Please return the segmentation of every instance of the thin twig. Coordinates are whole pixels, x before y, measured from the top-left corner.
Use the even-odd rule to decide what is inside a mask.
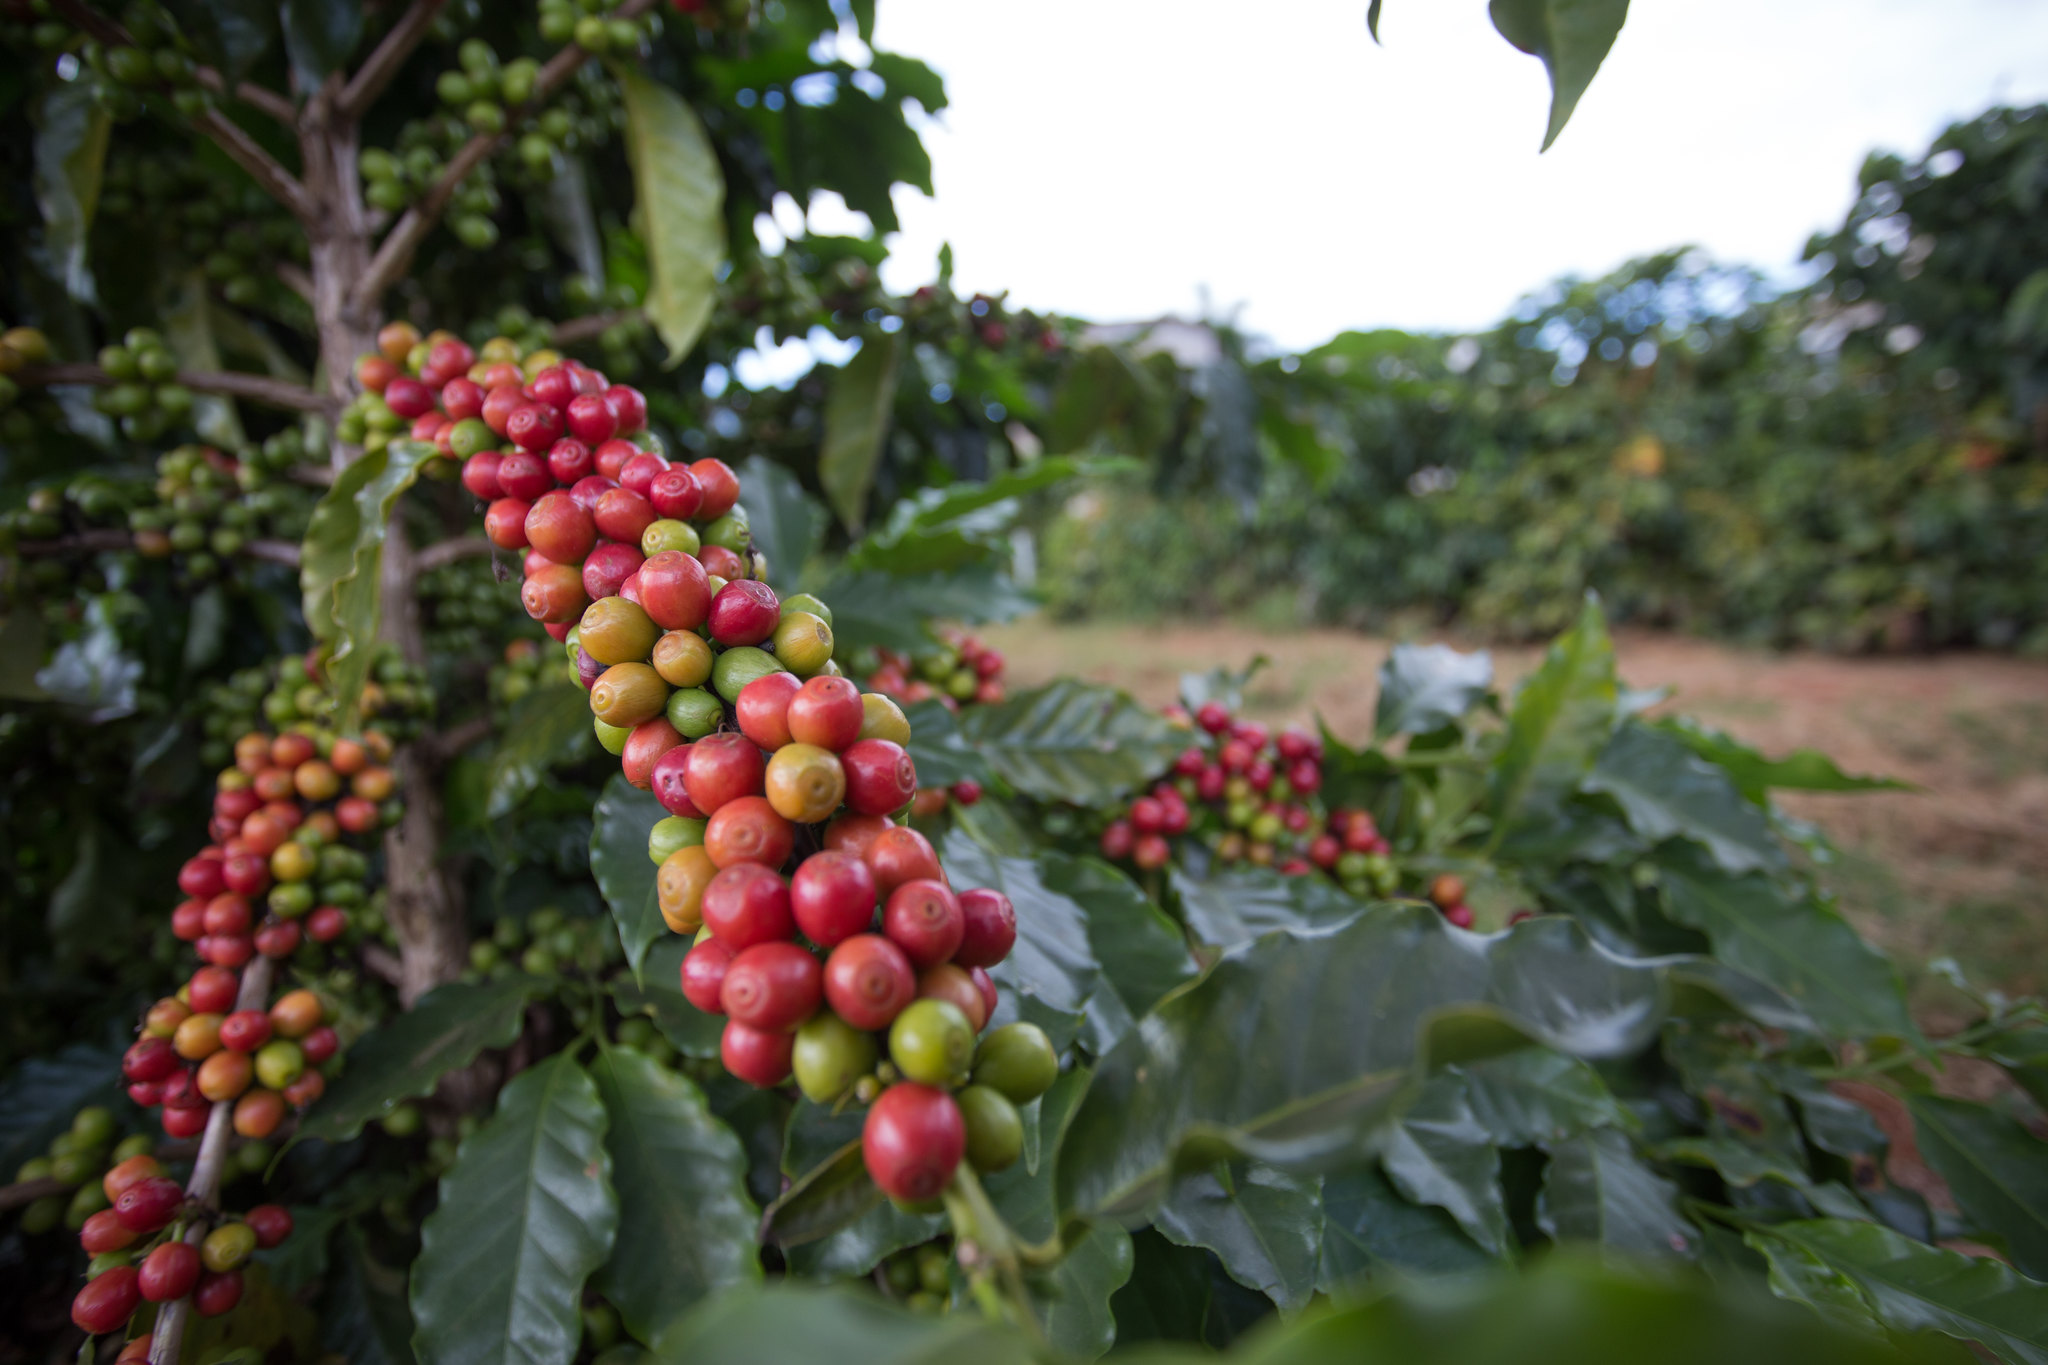
[[[296,567],[301,563],[300,546],[292,542],[277,540],[259,539],[246,542],[241,552],[250,558]]]
[[[93,529],[51,539],[23,541],[16,544],[15,553],[24,558],[34,558],[124,550],[132,547],[134,540],[132,533],[122,529]]]
[[[198,393],[238,398],[285,410],[325,413],[337,406],[332,398],[286,380],[234,371],[180,371],[170,381]],[[59,364],[24,367],[13,378],[23,386],[71,385],[110,386],[120,382],[96,364]]]
[[[631,308],[604,312],[571,319],[556,325],[550,333],[550,342],[557,346],[571,345],[596,337],[616,325],[642,316],[643,309]]]
[[[233,97],[289,127],[295,123],[298,111],[289,99],[267,88],[248,81],[240,81],[234,86]],[[208,66],[198,66],[194,72],[195,80],[213,94],[222,97],[226,96],[225,81],[219,72]]]
[[[531,98],[507,111],[504,129],[494,134],[475,134],[451,159],[442,176],[420,201],[405,211],[380,244],[368,268],[351,293],[356,311],[370,314],[386,290],[407,270],[415,253],[440,218],[461,182],[510,138],[514,129],[553,95],[591,55],[574,43],[563,48],[540,69]],[[654,0],[627,0],[612,13],[614,19],[630,19],[650,8]]]
[[[473,718],[447,730],[428,743],[428,756],[433,763],[442,763],[492,733],[495,724],[489,716]]]
[[[314,302],[314,287],[311,277],[306,270],[293,262],[280,262],[275,268],[276,277],[308,303]]]
[[[361,951],[361,961],[364,968],[372,975],[395,987],[401,984],[403,979],[403,966],[401,960],[381,944],[370,943],[364,945]]]
[[[211,1110],[186,1190],[187,1197],[209,1211],[215,1211],[224,1164],[233,1138],[232,1103],[216,1102]],[[164,1305],[153,1332],[149,1355],[150,1365],[172,1365],[180,1359],[183,1331],[191,1313],[189,1296]],[[235,1010],[266,1009],[274,964],[270,958],[257,956],[243,972]],[[184,1239],[196,1245],[206,1234],[207,1217],[195,1217]]]
[[[446,0],[414,0],[407,11],[390,30],[362,66],[341,91],[337,104],[342,117],[357,120],[379,96],[427,34]]]
[[[495,548],[490,541],[482,537],[464,537],[439,542],[421,549],[415,557],[415,567],[418,572],[424,573],[463,559],[488,555]]]
[[[335,477],[335,472],[332,466],[324,464],[303,464],[292,466],[288,475],[293,481],[313,486],[324,487],[331,486]]]
[[[264,188],[303,222],[312,222],[316,207],[302,185],[248,134],[217,111],[208,108],[192,119],[193,126],[211,138]],[[53,6],[62,17],[106,45],[134,46],[132,38],[120,24],[99,14],[81,0],[52,0]],[[281,116],[289,123],[297,117],[288,102],[266,92],[248,102],[275,115],[280,107],[288,111]],[[212,72],[212,80],[217,86],[222,78]]]

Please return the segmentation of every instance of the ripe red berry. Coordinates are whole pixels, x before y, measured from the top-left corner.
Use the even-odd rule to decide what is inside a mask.
[[[859,689],[852,681],[843,677],[819,676],[805,681],[788,700],[786,718],[788,735],[795,741],[839,752],[857,742],[864,715]]]
[[[182,1241],[171,1241],[159,1246],[149,1253],[139,1270],[138,1288],[142,1298],[154,1303],[163,1303],[182,1298],[193,1291],[203,1271],[198,1247]]]
[[[526,580],[521,588],[521,602],[528,615],[538,621],[560,623],[578,621],[589,602],[580,570],[570,564],[552,564]]]
[[[138,1233],[154,1233],[171,1222],[184,1202],[184,1190],[177,1182],[163,1176],[149,1176],[123,1189],[114,1202],[113,1209],[123,1225]]]
[[[863,1125],[862,1153],[868,1172],[885,1194],[903,1203],[918,1203],[934,1199],[949,1185],[965,1151],[965,1126],[955,1100],[944,1091],[928,1086],[905,1082],[890,1087],[874,1102]]]
[[[1320,764],[1313,758],[1304,757],[1292,763],[1287,770],[1287,780],[1297,793],[1306,795],[1318,791],[1322,782],[1322,772]]]
[[[1104,857],[1113,861],[1120,861],[1130,857],[1135,843],[1135,832],[1130,820],[1118,819],[1110,823],[1104,830],[1100,838],[1099,847]]]
[[[188,897],[204,900],[219,894],[225,889],[221,859],[196,857],[183,864],[178,879],[179,889]]]
[[[915,967],[930,967],[949,960],[959,948],[965,932],[965,920],[960,905],[950,889],[937,880],[919,879],[903,883],[890,893],[883,911],[883,933],[902,950]]]
[[[1162,836],[1155,834],[1139,836],[1135,843],[1132,857],[1137,866],[1145,870],[1152,870],[1165,865],[1170,855],[1170,847]]]
[[[797,926],[808,939],[828,949],[872,927],[877,898],[873,874],[856,853],[830,849],[811,855],[796,870],[791,879],[791,908]]]
[[[759,1030],[735,1021],[728,1021],[721,1038],[721,1059],[728,1072],[740,1079],[758,1087],[765,1088],[779,1084],[789,1076],[794,1045],[794,1034]]]
[[[203,932],[210,935],[239,934],[247,931],[251,923],[251,913],[247,899],[229,892],[207,901],[202,917]]]
[[[651,503],[641,495],[623,487],[614,487],[601,494],[592,515],[597,529],[609,539],[637,545],[645,529],[657,519]]]
[[[305,933],[316,942],[325,943],[333,942],[346,932],[349,921],[345,911],[336,906],[321,906],[312,911],[307,917],[305,923]]]
[[[162,1126],[167,1136],[176,1139],[197,1138],[206,1128],[212,1106],[209,1102],[202,1101],[196,1106],[174,1107],[166,1103],[162,1115]]]
[[[708,736],[690,746],[690,756],[684,775],[685,787],[690,800],[699,810],[710,814],[729,801],[762,794],[764,790],[765,763],[757,746],[743,735],[727,732]]]
[[[1472,929],[1474,922],[1474,913],[1468,905],[1456,904],[1444,909],[1442,913],[1448,922],[1462,929]]]
[[[95,1335],[116,1331],[123,1327],[139,1306],[140,1296],[137,1270],[131,1266],[119,1266],[108,1270],[85,1284],[74,1298],[72,1306],[72,1320],[84,1332]]]
[[[623,583],[642,568],[645,559],[634,545],[616,543],[597,545],[585,560],[581,572],[584,591],[592,602],[618,594]]]
[[[644,562],[639,571],[640,604],[654,622],[666,630],[695,630],[705,622],[710,608],[711,595],[704,567],[698,559],[678,551],[670,550],[659,553]]]
[[[222,1020],[219,1031],[220,1042],[224,1048],[237,1052],[253,1053],[270,1040],[272,1030],[268,1014],[263,1010],[237,1010]]]
[[[594,515],[598,501],[604,493],[617,486],[613,480],[594,473],[579,478],[566,490],[573,501],[586,512]]]
[[[857,813],[882,815],[900,809],[915,796],[917,789],[915,766],[906,749],[890,740],[867,739],[852,744],[840,755],[846,778],[846,806]]]
[[[496,471],[497,481],[504,496],[531,502],[554,489],[554,479],[542,459],[524,449],[500,456]]]
[[[244,1220],[256,1234],[258,1248],[273,1249],[289,1238],[293,1228],[293,1218],[286,1208],[276,1204],[264,1204],[250,1208],[243,1216]]]
[[[714,865],[721,869],[741,863],[756,863],[769,869],[779,869],[788,859],[794,844],[794,827],[761,796],[744,796],[725,803],[709,816],[704,834],[704,848]]]
[[[876,834],[862,855],[875,879],[878,895],[885,897],[901,884],[916,879],[944,880],[936,854],[928,840],[916,830],[901,826],[890,826]]]
[[[737,476],[731,468],[723,462],[714,458],[705,458],[692,463],[690,468],[703,492],[703,500],[698,513],[699,520],[712,520],[725,514],[739,500],[740,484]]]
[[[478,414],[495,434],[501,437],[506,436],[510,418],[517,409],[527,405],[527,400],[518,383],[496,383],[488,389]]]
[[[978,803],[982,795],[981,784],[971,779],[964,779],[952,785],[950,792],[952,799],[960,805],[970,807]]]
[[[750,1027],[772,1032],[790,1032],[816,1012],[822,1000],[822,975],[819,962],[810,952],[791,941],[760,943],[737,954],[727,968],[721,987],[720,1002],[727,1016]]]
[[[570,493],[556,490],[544,495],[533,503],[523,518],[523,540],[558,565],[579,565],[595,543],[598,528],[592,514],[584,509]]]
[[[527,524],[531,517],[531,506],[522,500],[500,497],[491,503],[486,511],[485,520],[486,535],[493,545],[502,549],[522,549],[529,544]]]
[[[885,1028],[916,995],[916,977],[910,961],[896,944],[878,934],[864,933],[844,940],[831,951],[824,968],[824,997],[834,1012],[858,1030],[875,1031]]]
[[[1158,833],[1164,826],[1164,810],[1161,802],[1149,795],[1133,801],[1128,817],[1132,828],[1140,834]]]
[[[436,405],[435,394],[428,386],[417,379],[398,374],[388,381],[383,391],[384,401],[391,411],[407,420],[419,418],[433,411]]]
[[[231,1311],[240,1301],[243,1291],[243,1274],[239,1269],[221,1273],[205,1272],[192,1295],[194,1309],[201,1317],[216,1317]]]
[[[703,922],[717,938],[738,953],[757,944],[792,938],[795,928],[787,885],[779,873],[757,863],[738,863],[719,871],[705,887],[701,904]]]
[[[984,968],[978,966],[969,969],[969,976],[981,994],[985,1003],[984,1018],[993,1017],[998,1004],[998,991],[988,971]]]
[[[714,1014],[723,1013],[720,996],[725,974],[736,955],[730,947],[715,937],[710,937],[694,945],[685,956],[681,968],[681,990],[685,997],[701,1011]]]
[[[1219,758],[1222,766],[1227,772],[1244,773],[1257,761],[1256,752],[1249,744],[1240,739],[1234,738],[1225,742],[1220,751]]]
[[[87,1217],[80,1231],[81,1246],[90,1255],[97,1255],[104,1252],[123,1249],[135,1242],[140,1235],[120,1222],[118,1216],[110,1209],[104,1209]]]
[[[195,971],[188,983],[188,1005],[194,1013],[226,1013],[233,1008],[240,980],[234,971],[208,965]]]
[[[480,417],[487,391],[481,385],[466,377],[458,376],[447,381],[441,386],[440,405],[449,417],[456,421]]]
[[[299,1040],[301,1052],[309,1066],[320,1066],[333,1057],[339,1048],[339,1037],[331,1026],[322,1025]]]
[[[683,744],[682,735],[663,717],[656,717],[632,728],[621,751],[621,771],[631,785],[642,790],[650,790],[653,770],[663,757]]]
[[[756,580],[739,579],[726,583],[712,600],[707,622],[713,639],[725,647],[757,645],[772,636],[780,619],[779,601],[771,588]]]
[[[643,429],[646,425],[646,404],[644,396],[635,388],[625,385],[612,385],[605,390],[604,395],[611,407],[617,422],[617,431],[622,435],[629,435]]]
[[[1220,702],[1210,700],[1198,708],[1195,715],[1196,723],[1205,731],[1211,734],[1219,734],[1230,728],[1231,720],[1230,710]]]
[[[976,888],[959,892],[957,899],[965,923],[960,945],[952,955],[952,960],[964,967],[990,967],[1005,959],[1014,945],[1017,935],[1017,922],[1014,907],[1009,897],[1000,891]]]
[[[652,483],[670,466],[664,458],[649,451],[631,457],[621,468],[618,477],[619,485],[651,501]]]
[[[564,436],[564,423],[562,413],[558,407],[542,402],[524,404],[512,412],[507,421],[505,434],[523,450],[531,452],[544,451]]]
[[[686,521],[694,519],[701,509],[703,494],[693,473],[686,466],[670,466],[656,474],[648,488],[647,495],[659,515],[663,518]]]
[[[572,485],[594,473],[594,463],[590,447],[572,438],[564,438],[549,448],[547,455],[548,470],[557,482],[564,485]]]
[[[736,717],[741,733],[763,749],[778,750],[792,742],[792,731],[788,720],[789,707],[803,685],[793,674],[778,672],[764,675],[747,684],[741,691],[735,704]]]
[[[748,573],[748,566],[735,552],[723,546],[709,545],[701,547],[696,556],[701,562],[707,574],[730,581],[745,578]]]
[[[599,476],[616,483],[625,464],[642,451],[629,440],[614,438],[598,445],[593,452],[594,469]]]
[[[611,438],[617,431],[618,419],[610,404],[604,397],[594,394],[580,394],[570,400],[565,411],[568,429],[576,439],[594,445]]]
[[[1323,833],[1311,840],[1308,851],[1309,860],[1315,865],[1326,870],[1334,867],[1342,853],[1342,845],[1339,839],[1328,833]]]
[[[183,1064],[167,1039],[155,1036],[144,1036],[130,1046],[124,1054],[122,1066],[124,1076],[128,1081],[145,1082],[160,1082],[166,1079]]]

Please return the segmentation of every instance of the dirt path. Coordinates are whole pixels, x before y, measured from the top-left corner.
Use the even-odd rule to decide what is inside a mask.
[[[2048,664],[1980,655],[1884,659],[1765,653],[1656,634],[1624,634],[1617,640],[1623,677],[1630,686],[1676,688],[1665,708],[1698,716],[1774,756],[1797,747],[1818,748],[1851,772],[1889,776],[1914,784],[1917,792],[1785,797],[1788,811],[1822,825],[1843,851],[1831,880],[1860,926],[1910,968],[1942,954],[1956,957],[1973,977],[2018,992],[2048,989]],[[1389,642],[1335,630],[1267,632],[1233,624],[1146,628],[1111,625],[1060,626],[1034,620],[982,632],[1008,655],[1012,685],[1025,686],[1069,674],[1117,684],[1156,705],[1173,699],[1181,672],[1242,663],[1263,652],[1276,664],[1256,679],[1246,705],[1261,720],[1306,719],[1319,712],[1339,735],[1358,738],[1370,730],[1376,674]],[[1509,647],[1492,650],[1499,676],[1510,686],[1540,660],[1540,648]]]

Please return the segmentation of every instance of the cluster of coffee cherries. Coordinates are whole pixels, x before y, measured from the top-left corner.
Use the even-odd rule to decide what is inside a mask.
[[[939,639],[933,648],[913,654],[878,649],[868,673],[866,687],[907,704],[935,698],[952,710],[967,704],[993,705],[1005,700],[1004,655],[958,627],[942,626],[936,632]]]
[[[1326,809],[1321,801],[1323,746],[1319,736],[1294,726],[1275,734],[1261,723],[1238,718],[1226,704],[1214,700],[1201,704],[1191,718],[1182,707],[1168,708],[1168,717],[1193,724],[1206,740],[1183,751],[1171,774],[1102,829],[1098,846],[1105,857],[1150,870],[1166,865],[1172,855],[1171,839],[1188,834],[1199,836],[1219,862],[1274,867],[1288,875],[1322,872],[1359,897],[1392,892],[1397,874],[1386,842],[1369,812],[1346,808]]]
[[[234,761],[233,738],[261,727],[302,732],[312,739],[324,759],[336,742],[335,701],[317,655],[290,654],[264,665],[238,671],[205,693],[203,760],[211,765]],[[375,724],[358,740],[376,767],[389,763],[394,743],[417,735],[433,714],[435,697],[422,668],[408,664],[393,646],[381,643],[372,646],[371,667],[359,701],[363,714]],[[390,802],[383,777],[366,777],[357,793],[381,803]],[[384,823],[394,823],[402,807],[392,803],[383,807]],[[354,761],[344,748],[344,761]]]
[[[195,1225],[209,1217],[154,1155],[137,1152],[107,1170],[100,1188],[108,1206],[84,1220],[79,1239],[91,1258],[87,1282],[72,1300],[72,1320],[92,1336],[123,1330],[144,1302],[161,1304],[190,1297],[194,1311],[204,1318],[228,1313],[239,1303],[243,1292],[243,1268],[258,1249],[277,1248],[291,1235],[293,1219],[287,1209],[271,1203],[252,1207],[239,1216],[219,1220],[200,1237]],[[127,1341],[116,1359],[123,1362],[148,1358],[149,1331]]]
[[[518,639],[508,643],[503,651],[502,662],[491,669],[488,680],[492,702],[506,706],[515,704],[531,692],[539,683],[543,666],[541,649],[532,639]]]

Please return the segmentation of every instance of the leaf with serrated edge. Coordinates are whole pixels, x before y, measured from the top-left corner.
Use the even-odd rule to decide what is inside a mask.
[[[1214,1252],[1234,1279],[1271,1297],[1286,1312],[1304,1308],[1316,1289],[1323,1239],[1320,1178],[1290,1175],[1258,1163],[1232,1162],[1214,1172],[1195,1173],[1177,1182],[1153,1223],[1162,1234],[1180,1245],[1204,1247]]]
[[[962,733],[1000,777],[1025,795],[1095,807],[1120,798],[1164,772],[1189,742],[1189,732],[1143,707],[1119,690],[1093,684],[1062,681],[1013,696],[998,705],[977,707],[961,719]]]
[[[566,1051],[518,1075],[501,1093],[496,1114],[465,1142],[440,1183],[438,1204],[421,1227],[421,1248],[411,1276],[411,1298],[418,1325],[413,1343],[422,1365],[481,1365],[570,1360],[582,1336],[580,1309],[585,1281],[612,1252],[620,1218],[605,1141],[607,1115],[595,1083]]]
[[[1614,1129],[1603,1129],[1548,1146],[1550,1158],[1537,1208],[1537,1222],[1553,1239],[1590,1242],[1628,1254],[1695,1257],[1699,1237],[1677,1210],[1678,1189],[1637,1158],[1626,1134]]]
[[[642,1341],[655,1341],[703,1297],[762,1277],[756,1244],[759,1213],[745,1190],[746,1157],[736,1136],[708,1111],[702,1092],[691,1082],[632,1050],[608,1047],[590,1068],[608,1118],[605,1140],[616,1186],[629,1194],[619,1205],[617,1234],[611,1257],[596,1275],[595,1286],[617,1308],[631,1335]]]
[[[1831,1220],[1802,1220],[1752,1228],[1748,1243],[1776,1261],[1780,1246],[1788,1246],[1861,1292],[1871,1311],[1886,1327],[1901,1333],[1931,1331],[1980,1344],[2014,1365],[2048,1365],[2048,1286],[2025,1278],[1996,1260],[1968,1256],[1912,1240],[1879,1225]],[[1774,1275],[1771,1288],[1783,1295],[1794,1287]]]
[[[1912,1094],[1906,1099],[1913,1116],[1921,1156],[1945,1179],[1963,1212],[1983,1230],[2000,1238],[2014,1265],[2032,1278],[2048,1279],[2048,1146],[2014,1119],[1985,1105],[1924,1094]]]
[[[1610,796],[1621,808],[1632,830],[1652,843],[1678,836],[1702,845],[1721,868],[1732,873],[1782,870],[1787,864],[1785,853],[1769,826],[1765,813],[1744,797],[1728,776],[1668,733],[1636,722],[1623,725],[1600,753],[1584,788]]]
[[[354,1137],[366,1123],[382,1117],[403,1101],[430,1094],[445,1073],[469,1065],[484,1048],[509,1046],[519,1035],[526,1003],[546,991],[545,983],[536,978],[518,975],[481,983],[448,983],[421,997],[413,1010],[399,1015],[357,1041],[346,1054],[345,1067],[301,1125],[297,1137],[339,1142]]]
[[[1664,967],[1620,961],[1601,952],[1567,918],[1539,917],[1498,936],[1480,937],[1452,929],[1434,911],[1412,905],[1376,905],[1348,924],[1322,932],[1274,933],[1227,953],[1210,973],[1167,997],[1104,1058],[1056,1158],[1063,1208],[1133,1222],[1148,1215],[1178,1170],[1199,1168],[1233,1152],[1295,1171],[1326,1169],[1358,1156],[1365,1139],[1410,1104],[1427,1061],[1466,1062],[1538,1041],[1581,1055],[1616,1055],[1640,1048],[1658,1025],[1665,999]]]

